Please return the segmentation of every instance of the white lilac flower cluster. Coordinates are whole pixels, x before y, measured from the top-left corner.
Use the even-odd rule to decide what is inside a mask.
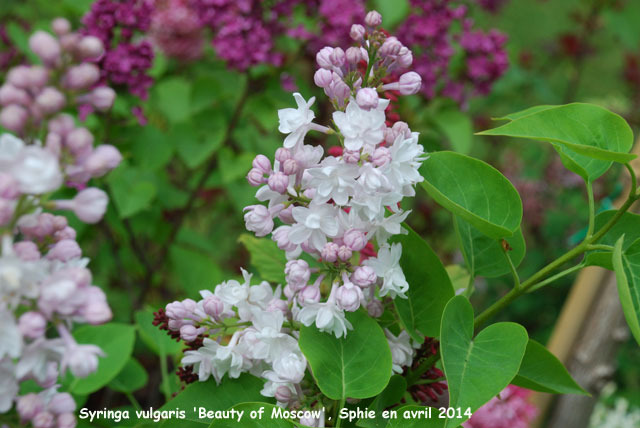
[[[115,99],[115,91],[109,87],[99,85],[100,71],[96,65],[90,62],[103,55],[104,47],[100,39],[92,36],[84,36],[71,31],[69,22],[63,18],[58,18],[52,22],[53,29],[58,38],[42,30],[36,31],[29,39],[29,47],[41,61],[41,65],[20,65],[8,70],[6,81],[0,88],[0,124],[6,129],[20,136],[26,136],[30,133],[41,129],[48,118],[69,106],[77,106],[81,118],[93,111],[106,111],[110,109]]]
[[[182,380],[193,381],[193,373],[201,381],[213,376],[218,383],[226,375],[234,379],[246,371],[266,379],[263,395],[275,397],[281,405],[300,405],[306,390],[301,386],[307,365],[297,341],[299,324],[312,325],[339,338],[346,336],[352,326],[344,315],[365,306],[371,316],[378,317],[384,312],[382,298],[405,297],[409,287],[399,263],[402,251],[400,243],[390,244],[389,237],[403,232],[401,224],[409,213],[398,208],[402,198],[415,195],[414,185],[423,179],[417,171],[426,156],[416,134],[403,121],[387,126],[385,110],[389,101],[379,97],[378,92],[397,90],[404,94],[416,93],[420,87],[420,77],[411,71],[402,75],[399,82],[381,84],[389,70],[405,68],[411,64],[411,53],[395,39],[375,29],[382,22],[378,12],[370,12],[366,19],[367,26],[353,25],[352,36],[358,47],[349,48],[346,53],[340,48],[323,48],[316,57],[320,68],[316,74],[316,83],[324,88],[336,110],[333,114],[335,129],[314,123],[313,98],[307,102],[300,94],[293,94],[298,107],[279,110],[280,131],[287,134],[283,146],[276,151],[273,165],[265,155],[257,155],[247,178],[251,185],[260,186],[256,198],[266,203],[245,207],[246,228],[261,237],[270,235],[289,260],[284,269],[286,284],[273,291],[268,282],[250,285],[251,276],[243,270],[244,283],[233,280],[216,285],[213,292],[203,290],[200,302],[189,299],[171,303],[158,313],[155,323],[190,345],[181,362],[188,372]],[[414,352],[409,335],[405,331],[395,336],[388,329],[385,333],[392,351],[393,371],[399,373],[412,362]],[[305,135],[312,130],[335,136],[340,146],[326,157],[322,147],[305,144]],[[320,426],[320,421],[304,421],[309,426]]]
[[[87,268],[88,262],[76,240],[76,231],[68,225],[66,217],[53,214],[45,210],[70,210],[84,223],[96,223],[103,217],[109,199],[103,190],[85,186],[91,178],[102,176],[119,164],[122,156],[115,147],[107,145],[93,146],[94,138],[87,128],[77,127],[72,116],[57,112],[64,106],[64,99],[57,108],[46,109],[47,102],[59,98],[45,86],[49,75],[55,76],[64,59],[55,39],[45,33],[36,32],[30,40],[31,47],[46,66],[19,66],[9,72],[8,81],[0,89],[0,101],[5,107],[2,113],[2,125],[20,134],[21,138],[8,134],[0,134],[0,323],[2,330],[0,337],[0,413],[10,412],[14,405],[22,424],[31,423],[34,427],[71,428],[75,426],[75,404],[70,394],[57,392],[59,379],[68,371],[75,377],[86,377],[97,369],[98,357],[105,355],[97,346],[77,343],[70,332],[74,324],[85,323],[96,325],[109,321],[113,317],[104,292],[92,283],[92,274]],[[52,195],[66,186],[79,190],[73,199],[53,200]],[[33,381],[44,389],[39,393],[19,394],[21,382]],[[93,44],[82,40],[76,40],[78,49],[89,49]],[[63,75],[62,80],[68,83],[74,73],[72,66]],[[5,120],[18,109],[21,120],[15,122]],[[69,24],[58,20],[54,28]],[[76,87],[88,87],[95,83],[92,77],[91,82]],[[37,138],[46,135],[44,144]],[[93,46],[94,54],[102,48]]]
[[[307,103],[300,94],[294,94],[298,107],[279,110],[280,131],[287,134],[283,146],[276,151],[273,166],[266,156],[258,154],[247,177],[250,184],[261,187],[256,194],[257,200],[269,203],[245,207],[246,228],[260,236],[271,234],[280,249],[285,250],[289,261],[285,270],[287,283],[283,291],[290,305],[294,320],[308,326],[314,323],[319,329],[343,337],[351,326],[343,313],[365,306],[371,316],[380,316],[384,308],[380,299],[386,296],[405,298],[409,286],[399,264],[402,248],[399,243],[389,244],[389,237],[403,232],[401,224],[410,212],[398,208],[402,198],[415,195],[414,185],[423,180],[417,169],[426,157],[416,134],[402,121],[387,127],[388,100],[380,97],[379,92],[397,90],[404,95],[416,93],[420,88],[420,75],[410,71],[402,74],[397,82],[382,84],[389,72],[407,68],[412,62],[412,53],[396,39],[376,30],[382,19],[377,12],[370,12],[366,19],[367,27],[354,25],[350,34],[358,45],[347,49],[324,47],[316,56],[319,67],[315,75],[315,83],[324,89],[335,108],[333,116],[334,129],[314,123],[313,98]],[[326,157],[322,147],[305,144],[305,135],[312,130],[334,135],[341,144]],[[320,266],[312,269],[301,253],[320,261]]]

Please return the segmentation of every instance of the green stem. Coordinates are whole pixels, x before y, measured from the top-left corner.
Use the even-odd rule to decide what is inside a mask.
[[[416,369],[409,372],[407,376],[407,385],[414,385],[424,373],[432,367],[440,358],[440,353],[431,356],[423,361]]]
[[[441,378],[431,379],[421,379],[415,382],[414,385],[429,384],[440,382],[446,380],[446,378],[444,377],[439,377]]]
[[[171,397],[171,392],[169,382],[168,374],[167,357],[165,353],[161,351],[160,356],[160,364],[162,380],[162,392],[165,397],[165,401],[169,401]]]
[[[515,266],[510,256],[507,248],[505,248],[506,246],[506,241],[500,242],[501,246],[501,247],[509,265],[511,273],[513,277],[514,281],[514,288],[519,289],[520,287],[520,279]]]
[[[345,403],[345,398],[342,398],[340,401],[336,410],[336,428],[342,427],[341,426],[342,420],[340,417],[340,410],[344,407]]]
[[[142,408],[138,401],[137,400],[133,395],[131,392],[125,392],[124,394],[136,410],[142,410]]]
[[[609,245],[599,244],[595,244],[597,245],[588,245],[587,247],[587,251],[595,250],[612,251],[614,250],[614,247]]]
[[[591,181],[587,181],[588,207],[589,205],[589,217],[588,230],[585,239],[591,237],[594,231],[595,219],[595,204],[594,199],[593,186]]]
[[[557,274],[550,277],[536,284],[529,289],[526,293],[531,293],[557,280],[578,270],[584,267],[584,262],[579,264],[562,271]]]

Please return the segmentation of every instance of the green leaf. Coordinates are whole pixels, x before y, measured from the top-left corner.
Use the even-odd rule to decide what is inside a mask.
[[[78,378],[74,379],[69,388],[70,392],[77,394],[88,394],[98,390],[115,378],[117,374],[121,371],[130,358],[133,348],[135,337],[135,329],[133,326],[116,323],[110,323],[96,326],[84,326],[79,328],[73,332],[73,336],[79,344],[92,344],[100,347],[105,354],[105,357],[99,359],[99,363],[97,371],[84,378]]]
[[[239,412],[244,412],[242,418],[233,420],[229,419],[218,419],[213,421],[210,426],[212,428],[236,428],[240,426],[244,428],[295,428],[297,424],[293,420],[279,417],[271,418],[273,410],[282,412],[287,411],[274,405],[260,402],[253,402],[251,403],[243,403],[232,407]],[[251,418],[251,412],[256,412],[256,418]],[[262,411],[262,418],[260,415],[259,411]]]
[[[221,270],[215,263],[211,255],[195,249],[187,248],[183,245],[175,244],[170,247],[169,256],[173,272],[175,273],[175,281],[181,291],[192,298],[199,297],[200,290],[213,288],[217,284],[224,280],[224,276]]]
[[[120,372],[108,385],[112,389],[124,393],[133,392],[145,386],[148,380],[148,376],[146,371],[142,365],[134,358],[130,358]]]
[[[617,287],[624,314],[631,331],[637,342],[640,344],[640,240],[637,241],[623,252],[623,242],[625,238],[623,234],[617,242],[614,248],[612,261],[617,280]]]
[[[186,412],[186,419],[168,419],[160,423],[161,428],[177,427],[182,428],[202,428],[208,426],[214,420],[207,417],[199,418],[198,408],[203,408],[210,411],[225,410],[244,402],[259,402],[267,399],[259,393],[263,386],[263,381],[249,374],[243,374],[237,379],[231,379],[226,376],[218,386],[213,378],[203,382],[195,382],[190,384],[173,399],[160,408],[161,411],[181,409]]]
[[[168,135],[152,125],[149,124],[143,127],[136,127],[134,132],[131,133],[132,151],[133,158],[144,168],[154,170],[165,167],[173,156],[175,149],[174,141],[168,137]],[[185,141],[179,141],[178,146]]]
[[[121,218],[128,218],[149,207],[155,198],[157,190],[152,173],[137,168],[131,167],[125,164],[110,173],[107,180],[110,185],[114,203]]]
[[[171,338],[166,331],[160,329],[152,324],[154,317],[152,312],[148,310],[135,312],[135,319],[140,337],[145,344],[156,354],[162,356],[171,356],[176,355],[182,350],[183,346],[181,343]]]
[[[192,169],[197,167],[211,157],[222,146],[226,131],[226,121],[224,117],[219,115],[213,115],[208,117],[208,121],[213,124],[212,129],[205,133],[196,132],[197,128],[192,122],[185,123],[175,126],[171,134],[172,138],[175,142],[178,154],[188,167]]]
[[[518,374],[511,383],[525,388],[548,393],[589,395],[574,380],[560,361],[552,353],[547,350],[545,346],[531,339],[529,339],[526,349]]]
[[[512,121],[541,111],[546,110],[557,107],[556,105],[538,105],[524,110],[506,115],[498,118],[494,118],[494,120],[507,120]]]
[[[424,336],[437,337],[440,330],[441,315],[447,303],[454,295],[454,290],[449,277],[438,257],[425,240],[405,224],[408,234],[395,236],[392,241],[401,243],[403,248],[400,263],[409,286],[406,299],[398,297],[393,300],[400,319],[413,339],[421,343],[424,339]]]
[[[154,93],[155,105],[167,118],[171,122],[175,124],[183,121],[189,117],[190,111],[190,103],[192,84],[184,78],[180,77],[173,77],[171,78],[162,80],[154,85]]]
[[[624,163],[634,159],[636,155],[628,153],[633,144],[633,132],[625,120],[621,117],[601,107],[589,104],[576,103],[554,107],[542,106],[536,111],[527,111],[514,114],[515,120],[494,129],[483,131],[478,135],[495,135],[515,137],[537,140],[552,143],[561,156],[563,162],[567,168],[580,175],[586,180],[594,180],[603,174],[610,166],[612,161]]]
[[[469,116],[456,109],[450,109],[441,111],[436,113],[433,118],[434,122],[447,138],[451,145],[452,149],[456,152],[464,154],[468,154],[472,148],[473,134],[473,124]]]
[[[457,234],[460,240],[462,251],[470,273],[473,277],[481,276],[489,278],[497,277],[510,273],[510,267],[502,248],[502,243],[498,240],[490,238],[480,232],[466,221],[456,216],[454,222]],[[523,235],[519,227],[512,237],[506,239],[512,249],[509,253],[510,258],[516,267],[520,264],[524,257],[526,249]]]
[[[278,249],[276,243],[270,239],[266,238],[258,238],[246,233],[241,235],[238,239],[246,248],[250,255],[251,264],[258,272],[261,279],[271,282],[284,284],[285,280],[284,269],[287,262],[286,256],[282,251]]]
[[[598,244],[614,246],[621,236],[625,236],[622,248],[623,252],[627,250],[636,240],[640,239],[640,215],[634,214],[626,211],[613,226],[598,242]],[[586,265],[597,265],[613,271],[613,266],[611,261],[612,251],[594,250],[586,253]],[[608,210],[598,214],[595,219],[595,230],[598,231],[619,211],[616,210]]]
[[[470,223],[480,231],[490,237],[498,239],[512,236],[519,228],[522,217],[522,202],[516,190],[510,182],[496,169],[484,162],[458,153],[444,151],[431,153],[420,169],[420,173],[426,179],[421,184],[433,199],[447,209]]]
[[[513,379],[518,372],[528,341],[527,331],[519,324],[503,322],[491,325],[474,337],[474,321],[473,308],[464,296],[455,296],[447,305],[443,314],[441,336],[441,345],[442,362],[450,393],[449,407],[476,410],[502,391]],[[458,419],[446,419],[445,428],[460,425],[464,420]]]
[[[355,426],[366,428],[377,428],[386,427],[387,421],[382,418],[382,412],[387,408],[392,406],[401,401],[407,389],[407,384],[405,378],[399,375],[392,375],[386,388],[374,400],[366,409],[375,411],[375,418],[371,419],[367,418],[359,419]]]
[[[319,331],[315,325],[301,328],[299,342],[300,348],[310,364],[315,381],[323,394],[332,399],[337,400],[349,398],[366,398],[374,396],[383,391],[389,381],[392,371],[391,352],[385,336],[380,326],[361,310],[346,314],[347,320],[351,322],[353,329],[348,331],[346,336],[338,339],[332,334]]]

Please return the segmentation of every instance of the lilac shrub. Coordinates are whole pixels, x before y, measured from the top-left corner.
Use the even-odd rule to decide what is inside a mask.
[[[52,24],[59,39],[43,31],[34,32],[29,41],[30,48],[42,60],[42,65],[19,65],[8,72],[7,81],[0,89],[1,125],[16,134],[0,134],[0,317],[3,333],[0,338],[0,412],[5,413],[15,407],[22,423],[30,422],[34,427],[75,427],[75,403],[70,394],[57,391],[66,372],[77,378],[85,377],[96,371],[100,358],[106,354],[98,347],[90,344],[79,344],[70,333],[75,324],[97,325],[110,321],[112,314],[103,291],[94,285],[86,258],[76,240],[76,231],[68,223],[66,217],[53,214],[51,210],[71,210],[80,221],[91,224],[100,221],[107,207],[108,197],[104,191],[87,185],[91,178],[103,176],[120,163],[121,155],[115,147],[105,144],[94,147],[94,137],[88,129],[76,126],[73,116],[59,112],[64,108],[108,110],[116,94],[108,86],[97,86],[100,70],[88,61],[103,52],[102,42],[95,37],[72,33],[67,20],[57,18]],[[37,393],[19,394],[21,384],[32,380],[43,390]],[[65,188],[79,190],[73,199],[60,199],[56,192]]]

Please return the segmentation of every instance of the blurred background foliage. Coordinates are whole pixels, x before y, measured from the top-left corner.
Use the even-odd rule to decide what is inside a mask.
[[[207,42],[202,57],[194,61],[176,60],[157,50],[149,75],[155,80],[145,101],[120,90],[113,111],[107,116],[89,115],[85,124],[101,139],[117,146],[126,159],[101,185],[108,190],[112,201],[104,221],[89,229],[71,217],[69,222],[77,229],[98,284],[106,290],[116,321],[139,325],[133,358],[109,387],[90,398],[97,409],[112,403],[127,404],[125,396],[133,393],[147,405],[157,405],[180,388],[177,377],[158,374],[170,372],[180,347],[151,326],[152,312],[172,300],[198,296],[198,292],[239,274],[239,266],[259,266],[257,276],[276,281],[280,274],[263,268],[280,255],[270,241],[245,236],[242,209],[254,201],[255,190],[244,178],[256,153],[273,153],[283,139],[278,131],[277,109],[292,106],[292,90],[318,97],[315,109],[320,122],[329,120],[325,96],[313,85],[314,57],[301,41],[283,35],[275,42],[285,58],[281,66],[259,64],[242,71],[228,68]],[[464,2],[477,26],[506,33],[509,68],[487,95],[475,96],[462,106],[444,97],[406,97],[399,101],[398,112],[414,131],[421,131],[421,142],[428,151],[447,149],[467,153],[491,163],[511,179],[523,198],[527,254],[520,269],[524,278],[561,254],[584,234],[587,220],[586,192],[579,177],[565,170],[552,149],[534,142],[497,140],[472,134],[491,126],[491,119],[538,104],[558,104],[579,101],[599,104],[624,116],[638,134],[640,119],[640,2],[633,0],[506,0]],[[52,17],[65,16],[77,28],[93,0],[3,0],[0,4],[0,73],[30,57],[26,43],[32,30],[48,28]],[[546,342],[574,277],[567,277],[545,290],[515,302],[501,317],[524,324],[534,339]],[[418,190],[408,222],[425,237],[448,265],[464,265],[449,214]],[[620,351],[616,393],[640,403],[640,350],[629,341]],[[512,287],[510,276],[477,280],[473,301],[482,308]],[[366,4],[381,11],[389,32],[402,23],[410,9],[407,0],[375,0]],[[595,183],[598,209],[606,210],[620,193],[619,170],[613,170]],[[464,269],[452,267],[451,272],[464,280]],[[301,20],[311,26],[315,17],[301,16]],[[454,54],[451,73],[459,65]],[[142,114],[132,114],[132,109],[141,109]]]

